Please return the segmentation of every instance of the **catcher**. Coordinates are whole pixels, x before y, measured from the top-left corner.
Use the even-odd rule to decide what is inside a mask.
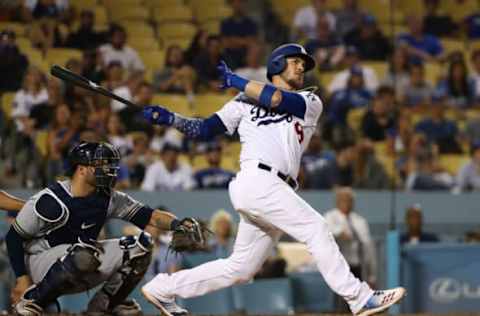
[[[136,315],[141,313],[140,307],[134,300],[126,299],[146,272],[151,259],[152,240],[149,233],[155,229],[172,230],[179,232],[193,241],[202,240],[200,228],[194,219],[177,220],[173,214],[146,206],[123,193],[114,190],[120,156],[118,151],[111,144],[84,142],[73,148],[69,154],[69,169],[67,173],[72,179],[65,181],[57,182],[37,193],[26,202],[6,236],[7,245],[10,261],[16,276],[16,284],[11,294],[16,314],[33,316],[42,314],[46,308],[58,303],[56,299],[62,295],[86,291],[104,283],[102,288],[94,295],[87,307],[87,313],[106,313],[116,315]],[[97,241],[98,236],[107,218],[119,218],[130,222],[144,230],[139,235],[107,240]]]

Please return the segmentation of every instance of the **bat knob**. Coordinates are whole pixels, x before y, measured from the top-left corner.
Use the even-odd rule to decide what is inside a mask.
[[[159,114],[158,112],[154,112],[152,115],[152,118],[156,120],[157,118],[158,120]]]

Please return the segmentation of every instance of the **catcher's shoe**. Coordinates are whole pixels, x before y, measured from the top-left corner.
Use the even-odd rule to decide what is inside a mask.
[[[391,306],[397,303],[405,296],[406,292],[405,288],[401,287],[397,287],[392,289],[379,291],[375,291],[365,305],[359,312],[354,315],[359,316],[364,316],[373,315],[382,312],[386,310]]]
[[[33,298],[31,298],[33,292],[35,288],[35,284],[25,291],[25,292],[20,300],[13,308],[16,315],[27,316],[39,316],[43,314],[43,308],[37,304]]]
[[[126,299],[123,303],[119,304],[112,309],[112,314],[115,316],[133,316],[142,315],[142,311],[140,305],[133,299]]]
[[[174,299],[172,298],[156,297],[149,293],[142,287],[141,291],[143,295],[148,301],[159,309],[166,316],[184,316],[188,315],[188,311],[181,307],[176,304]]]

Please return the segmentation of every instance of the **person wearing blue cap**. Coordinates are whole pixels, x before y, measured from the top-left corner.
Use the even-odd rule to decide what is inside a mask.
[[[222,155],[222,148],[220,143],[214,141],[207,144],[205,155],[208,165],[207,167],[199,170],[194,174],[194,178],[196,183],[196,189],[227,189],[229,182],[234,178],[234,173],[230,171],[226,170],[221,167]]]
[[[458,173],[456,180],[456,186],[454,190],[455,193],[458,193],[466,191],[476,191],[480,190],[480,139],[471,144],[470,150],[471,160],[461,167]]]

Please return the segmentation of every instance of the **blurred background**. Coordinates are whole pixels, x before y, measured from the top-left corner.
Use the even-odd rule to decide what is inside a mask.
[[[273,48],[286,42],[300,42],[317,61],[317,67],[306,76],[306,86],[315,86],[325,106],[316,131],[304,156],[299,177],[300,194],[325,217],[354,272],[377,288],[399,284],[406,286],[410,294],[400,308],[392,312],[460,313],[480,311],[480,281],[476,267],[480,257],[480,218],[479,214],[480,154],[480,1],[472,0],[11,0],[0,0],[0,188],[25,198],[62,176],[67,150],[81,140],[110,142],[120,149],[122,158],[118,188],[153,206],[162,205],[180,216],[197,216],[210,223],[216,237],[204,252],[179,256],[167,254],[168,234],[158,233],[156,255],[147,279],[158,273],[191,267],[214,258],[225,257],[231,253],[238,216],[231,208],[226,188],[239,167],[239,136],[222,137],[207,143],[189,141],[173,129],[151,126],[141,118],[142,106],[157,103],[186,116],[207,117],[236,95],[234,91],[220,91],[216,65],[223,58],[236,73],[253,80],[266,81],[266,59]],[[326,286],[304,247],[285,236],[252,283],[182,302],[196,314],[224,314],[237,312],[271,314],[344,312],[346,307]],[[62,65],[138,104],[133,108],[64,83],[49,75],[52,64]],[[3,245],[0,306],[7,310],[12,274]],[[135,233],[134,228],[112,220],[104,229],[105,239]],[[64,308],[75,313],[85,308],[88,294],[63,297]],[[0,235],[4,235],[15,214],[2,213]],[[341,213],[352,219],[352,223],[337,221]],[[155,312],[142,300],[144,310]]]

